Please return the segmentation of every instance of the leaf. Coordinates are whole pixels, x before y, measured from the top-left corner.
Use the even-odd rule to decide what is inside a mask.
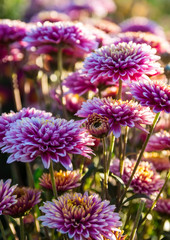
[[[84,176],[83,175],[82,182],[83,182],[88,178],[90,177],[92,173],[96,170],[96,166],[95,168],[94,163],[92,163],[92,165],[91,163],[88,169],[88,170]]]
[[[114,179],[115,178],[125,189],[125,184],[121,178],[116,175],[115,176],[112,172],[111,175]]]
[[[124,204],[129,201],[134,200],[132,199],[145,198],[151,200],[151,198],[145,194],[143,194],[137,193],[139,194],[134,194],[134,195],[126,199],[123,203]]]

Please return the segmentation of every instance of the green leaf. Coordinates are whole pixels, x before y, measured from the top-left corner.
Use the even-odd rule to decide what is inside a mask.
[[[145,198],[151,200],[151,198],[145,194],[141,194],[137,193],[139,194],[134,194],[134,195],[126,199],[123,203],[124,204],[129,201],[134,200],[132,199]]]
[[[114,179],[115,178],[125,189],[125,185],[122,179],[116,175],[115,176],[112,172],[111,175]]]
[[[88,170],[84,176],[83,175],[82,182],[83,182],[92,175],[92,173],[96,170],[96,166],[95,168],[94,163],[92,163],[92,165],[91,163],[88,169]]]

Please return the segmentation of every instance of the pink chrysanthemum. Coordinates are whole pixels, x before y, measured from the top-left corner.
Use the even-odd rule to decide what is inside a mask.
[[[170,162],[168,156],[166,156],[162,154],[154,152],[150,153],[145,153],[144,156],[143,160],[146,161],[151,162],[155,168],[156,170],[157,171],[162,172],[160,171],[169,170],[170,168]]]
[[[131,31],[136,32],[140,31],[141,32],[149,32],[151,33],[162,37],[165,38],[165,34],[162,27],[160,26],[155,22],[148,19],[144,17],[135,17],[128,19],[121,23],[120,25],[122,32],[127,32]]]
[[[170,198],[162,198],[158,199],[158,200],[154,209],[154,210],[158,212],[166,215],[170,215]],[[147,201],[147,206],[150,207],[151,207],[152,203],[151,201]]]
[[[151,46],[151,47],[156,49],[158,54],[161,54],[168,51],[168,48],[170,51],[170,44],[163,38],[150,33],[142,32],[124,32],[126,33],[121,33],[117,35],[112,38],[112,43],[117,44],[121,42],[127,42],[127,43],[131,41],[137,43],[137,44],[141,44],[145,43]]]
[[[59,47],[76,51],[80,51],[86,53],[88,53],[95,49],[98,45],[95,39],[94,35],[90,34],[89,33],[83,24],[79,23],[65,22],[58,22],[54,23],[46,22],[42,24],[40,23],[39,23],[31,29],[30,30],[24,40],[28,43],[28,48],[35,47],[37,52],[40,53],[47,53],[48,51],[48,47],[50,52],[57,52]]]
[[[147,75],[154,75],[160,73],[162,70],[159,63],[155,62],[161,58],[155,54],[156,50],[151,48],[148,44],[137,44],[132,42],[126,43],[122,43],[109,45],[96,50],[95,52],[90,54],[84,61],[84,72],[91,78],[91,82],[94,82],[100,79],[112,78],[113,82],[117,82],[120,79],[127,82],[132,81],[138,81],[141,77],[148,80]]]
[[[87,193],[83,195],[79,193],[70,194],[66,193],[66,194],[58,198],[58,200],[53,200],[53,202],[46,202],[43,207],[40,207],[41,211],[46,215],[39,217],[39,219],[43,225],[51,228],[55,228],[63,234],[67,234],[70,239],[78,240],[92,239],[94,240],[103,239],[103,237],[111,239],[116,240],[116,238],[111,231],[116,230],[120,231],[117,229],[121,224],[120,220],[118,213],[113,212],[116,206],[112,205],[109,205],[109,201],[102,201],[98,195],[90,195],[89,197]]]
[[[71,171],[72,167],[71,159],[69,154],[80,154],[86,157],[90,158],[89,154],[93,151],[86,145],[93,145],[92,136],[87,133],[86,129],[80,128],[78,123],[72,120],[67,122],[65,119],[56,119],[52,118],[48,119],[37,117],[33,117],[31,118],[24,118],[15,122],[10,125],[10,129],[6,133],[6,135],[3,140],[5,146],[2,148],[2,152],[12,153],[11,154],[7,162],[10,163],[14,161],[29,162],[33,161],[36,157],[41,156],[43,163],[45,168],[49,168],[50,164],[50,160],[55,162],[59,162],[67,169]]]
[[[68,21],[70,20],[69,16],[63,13],[62,13],[55,11],[42,11],[32,17],[31,20],[31,22],[39,22],[44,23],[46,21],[53,22],[64,21]]]
[[[7,208],[3,211],[4,215],[8,215],[14,217],[19,217],[28,214],[31,209],[37,204],[41,201],[40,200],[41,193],[39,190],[26,187],[18,187],[14,190],[13,194],[17,196],[17,202],[13,205],[8,208]]]
[[[53,113],[42,111],[43,110],[38,110],[34,108],[24,108],[17,112],[16,113],[12,111],[8,114],[4,113],[0,116],[0,147],[4,146],[3,139],[4,138],[6,133],[9,129],[10,128],[10,124],[15,122],[16,120],[25,118],[26,117],[30,118],[33,117],[42,117],[47,119],[51,118],[52,114]]]
[[[63,192],[77,187],[81,185],[80,184],[81,174],[76,171],[64,171],[60,170],[58,173],[58,171],[54,171],[54,176],[57,192]],[[47,173],[44,173],[39,180],[40,180],[40,185],[46,189],[52,190],[52,188],[51,175]]]
[[[157,113],[161,111],[166,111],[164,112],[170,113],[170,86],[168,86],[165,84],[159,81],[143,80],[142,82],[142,80],[138,82],[133,82],[131,85],[130,90],[133,96],[134,97],[139,101],[142,106],[148,106],[153,108],[153,111]]]
[[[156,171],[152,164],[148,162],[142,161],[141,161],[132,180],[131,185],[135,193],[140,193],[144,194],[151,195],[159,191],[162,186],[163,186],[164,182],[164,180],[160,178],[160,176]],[[124,172],[122,176],[123,181],[127,184],[136,163],[134,160],[125,159],[124,162]],[[120,176],[120,161],[119,159],[115,159],[112,164],[110,168],[110,171],[114,174],[118,176]]]
[[[13,194],[13,193],[17,185],[15,185],[11,187],[10,188],[11,180],[11,179],[6,180],[8,181],[3,182],[3,180],[0,180],[0,215],[2,214],[4,210],[17,202],[16,197],[17,196]]]
[[[132,101],[128,102],[129,101],[114,100],[111,98],[105,98],[101,99],[97,98],[93,98],[93,99],[83,103],[81,108],[76,114],[77,116],[86,118],[90,115],[94,113],[96,113],[108,118],[110,127],[110,131],[113,131],[113,134],[117,137],[119,137],[121,133],[121,126],[137,127],[138,128],[142,130],[147,131],[140,125],[143,124],[147,124],[151,125],[153,121],[154,115],[150,110],[151,109],[143,107]]]
[[[156,151],[169,150],[170,148],[170,133],[167,131],[161,130],[160,132],[156,133],[150,137],[149,141],[146,147],[145,151],[152,152],[152,151]]]

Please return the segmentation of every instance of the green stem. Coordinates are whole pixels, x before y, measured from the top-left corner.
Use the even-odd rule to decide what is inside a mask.
[[[143,210],[145,203],[143,200],[141,200],[140,205],[139,205],[137,213],[134,224],[131,235],[129,239],[130,240],[134,240],[138,227],[139,222],[141,214]]]
[[[49,170],[50,172],[52,185],[53,193],[55,198],[57,199],[58,196],[55,182],[54,175],[53,162],[51,161]]]
[[[0,228],[3,240],[7,240],[6,236],[5,235],[5,231],[2,223],[0,219]]]
[[[120,99],[122,99],[122,81],[123,80],[119,79],[119,88],[117,97],[118,101]]]
[[[104,178],[103,185],[104,199],[106,199],[108,194],[107,195],[108,185],[108,181],[107,166],[107,159],[106,144],[106,138],[104,138],[102,139],[103,145],[103,149],[104,163]]]
[[[137,160],[134,168],[130,178],[127,184],[123,194],[120,201],[119,205],[119,209],[120,209],[125,196],[128,189],[131,183],[137,169],[142,157],[146,147],[150,138],[150,136],[151,136],[155,126],[159,118],[160,114],[160,113],[161,112],[157,113],[154,120],[146,139],[143,145],[140,153]]]
[[[145,222],[146,219],[148,215],[154,208],[157,202],[160,197],[160,196],[164,189],[167,183],[170,178],[170,169],[167,173],[166,178],[164,184],[158,194],[156,198],[153,202],[152,205],[147,212],[141,222],[140,225]]]
[[[110,138],[110,145],[109,154],[107,167],[107,171],[109,172],[111,160],[112,154],[114,149],[115,139],[115,135],[114,137],[113,133],[111,133]]]
[[[28,183],[30,187],[34,188],[34,180],[31,168],[30,163],[27,162],[26,165],[26,170],[28,179]]]
[[[52,229],[51,232],[51,240],[54,240],[55,238],[55,229]]]
[[[23,217],[20,217],[20,238],[21,240],[25,240],[24,229]]]

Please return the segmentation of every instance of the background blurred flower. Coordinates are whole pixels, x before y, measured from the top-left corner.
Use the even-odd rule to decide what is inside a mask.
[[[92,151],[87,145],[93,145],[92,136],[88,134],[86,129],[80,128],[79,124],[73,120],[67,121],[64,119],[56,119],[52,118],[48,119],[36,117],[30,118],[24,118],[15,122],[11,124],[10,128],[6,133],[6,135],[3,140],[5,145],[2,149],[2,152],[12,153],[6,162],[10,163],[14,161],[30,162],[36,159],[37,156],[41,156],[43,164],[45,168],[49,168],[50,164],[50,160],[55,162],[59,162],[67,169],[71,170],[72,168],[71,158],[69,154],[79,154],[89,158]]]
[[[112,205],[109,205],[109,201],[102,201],[98,195],[90,195],[89,197],[87,193],[83,194],[78,193],[70,194],[66,193],[66,194],[58,198],[58,200],[53,200],[53,202],[46,202],[43,207],[40,207],[41,211],[46,215],[39,217],[39,220],[42,221],[42,225],[51,228],[55,228],[63,234],[68,234],[69,238],[73,238],[74,240],[79,239],[90,239],[88,238],[97,239],[102,239],[102,236],[110,239],[113,230],[117,231],[116,230],[121,224],[120,220],[118,213],[113,212],[116,206]]]
[[[30,21],[33,22],[39,22],[44,23],[46,21],[53,22],[64,21],[68,21],[70,20],[69,16],[63,13],[58,12],[53,10],[54,11],[42,11],[32,17]]]
[[[115,45],[114,44],[107,46],[101,48],[96,50],[87,57],[84,62],[84,71],[91,79],[92,83],[100,79],[112,78],[113,83],[119,80],[126,81],[126,82],[133,81],[138,81],[141,77],[147,79],[148,79],[147,75],[154,75],[160,73],[162,70],[159,63],[155,62],[161,58],[155,54],[156,50],[151,48],[148,44],[138,44],[131,42],[127,43],[123,42],[124,43],[119,43]]]
[[[60,170],[58,173],[58,171],[54,171],[54,176],[57,192],[63,192],[77,187],[81,185],[80,184],[79,182],[81,178],[81,174],[80,174],[76,171],[64,171]],[[43,173],[43,174],[39,180],[40,180],[40,185],[45,188],[48,189],[52,190],[51,175],[47,173]]]
[[[97,98],[93,98],[93,99],[83,103],[81,108],[76,114],[77,116],[85,118],[94,113],[96,113],[108,118],[110,127],[110,131],[112,131],[115,136],[115,137],[119,137],[121,133],[121,126],[137,127],[138,128],[142,130],[147,131],[139,124],[152,124],[154,116],[154,115],[150,110],[149,108],[145,108],[132,101],[128,102],[129,101],[114,100],[111,98],[103,98],[101,99]]]
[[[162,213],[166,215],[170,215],[170,198],[162,198],[158,199],[158,200],[154,209],[156,211],[160,213]],[[152,203],[151,201],[147,201],[147,206],[150,207],[151,207]]]
[[[17,196],[13,194],[14,191],[17,186],[18,185],[15,185],[11,187],[10,188],[11,183],[11,179],[9,179],[4,182],[2,181],[4,180],[0,180],[0,215],[2,215],[4,210],[6,209],[17,202],[16,197]]]
[[[151,153],[146,153],[145,151],[144,158],[141,160],[151,162],[157,171],[161,171],[168,170],[170,169],[170,161],[168,156],[167,155],[169,154],[166,155],[153,152]]]
[[[132,180],[131,185],[130,185],[133,189],[135,193],[140,193],[148,195],[151,195],[159,191],[163,185],[164,184],[164,180],[160,178],[160,176],[156,171],[152,164],[148,162],[142,161],[141,161]],[[125,159],[124,162],[124,171],[122,177],[122,178],[126,185],[131,175],[133,170],[136,163],[134,160]],[[119,159],[115,159],[110,167],[110,171],[114,174],[118,176],[120,176],[120,161]]]

